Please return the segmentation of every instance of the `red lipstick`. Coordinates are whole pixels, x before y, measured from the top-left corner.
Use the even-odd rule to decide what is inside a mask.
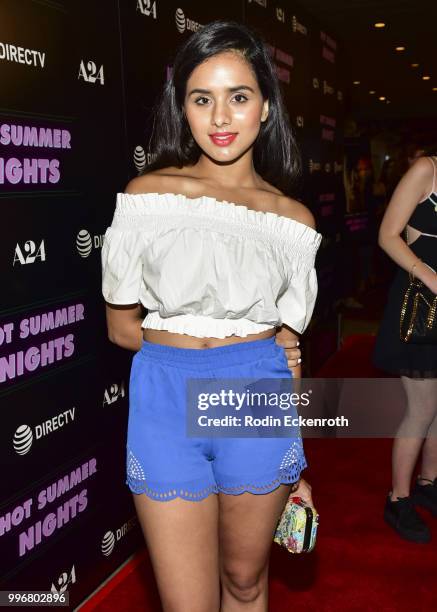
[[[209,135],[209,136],[213,143],[219,146],[223,147],[228,146],[236,139],[237,133],[225,132],[218,132]]]

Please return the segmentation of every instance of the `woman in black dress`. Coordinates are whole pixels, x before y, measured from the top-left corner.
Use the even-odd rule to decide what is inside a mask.
[[[393,473],[392,488],[385,502],[384,518],[402,537],[417,542],[428,542],[430,538],[429,528],[416,511],[414,505],[421,505],[437,516],[437,344],[420,345],[407,343],[400,339],[400,313],[404,294],[409,283],[409,272],[422,281],[433,293],[437,294],[437,157],[421,157],[414,161],[397,186],[387,208],[379,230],[379,245],[399,267],[390,287],[386,306],[377,337],[372,361],[378,368],[400,375],[406,392],[407,400],[407,410],[393,443],[392,466]],[[422,451],[421,471],[410,495],[410,484],[421,447]],[[405,229],[406,241],[400,236]]]

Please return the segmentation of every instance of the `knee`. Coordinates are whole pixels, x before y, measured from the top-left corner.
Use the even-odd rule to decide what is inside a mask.
[[[258,573],[248,573],[247,571],[235,570],[225,570],[222,571],[222,586],[233,598],[239,601],[247,603],[255,601],[259,598],[266,588],[267,580],[267,572],[265,571]]]
[[[435,407],[424,403],[420,407],[416,406],[415,409],[410,409],[404,417],[405,428],[410,432],[415,435],[416,433],[421,434],[426,434],[427,430],[431,427],[436,416]]]
[[[426,435],[426,434],[432,423],[434,419],[434,415],[429,411],[428,411],[423,414],[419,416],[414,419],[414,426]]]

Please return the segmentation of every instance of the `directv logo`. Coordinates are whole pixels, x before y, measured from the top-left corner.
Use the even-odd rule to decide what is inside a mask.
[[[114,548],[115,542],[115,537],[113,532],[111,531],[107,531],[104,535],[102,540],[101,547],[102,552],[105,556],[109,556],[112,552]]]
[[[24,425],[19,426],[15,432],[13,439],[13,446],[16,453],[20,455],[24,455],[28,453],[32,445],[33,441],[33,433],[31,429],[28,425],[24,424]]]
[[[81,229],[76,238],[76,246],[79,253],[81,257],[85,258],[89,256],[92,250],[92,241],[91,236],[86,229]]]
[[[115,547],[116,542],[120,541],[132,528],[138,524],[138,520],[136,516],[134,516],[124,523],[121,527],[116,529],[115,534],[112,530],[108,530],[104,535],[102,539],[101,546],[101,552],[106,556],[110,556],[113,551]]]
[[[23,456],[29,452],[35,439],[35,441],[54,432],[75,420],[75,406],[35,426],[34,433],[29,425],[25,424],[20,425],[16,430],[13,437],[13,446],[16,453]],[[124,385],[122,390],[124,398]]]
[[[186,30],[190,31],[195,32],[202,28],[203,25],[190,19],[185,17],[183,10],[177,7],[175,14],[175,21],[178,32],[182,34]]]

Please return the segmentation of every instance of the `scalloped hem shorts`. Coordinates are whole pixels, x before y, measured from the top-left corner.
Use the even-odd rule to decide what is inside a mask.
[[[130,376],[128,428],[126,450],[126,483],[133,494],[144,493],[155,500],[166,501],[179,497],[197,502],[213,493],[239,494],[246,491],[256,494],[268,493],[283,483],[293,483],[299,479],[301,471],[307,467],[300,430],[294,430],[293,437],[188,437],[186,433],[186,378],[292,378],[284,348],[276,343],[276,336],[269,338],[204,349],[182,348],[143,341],[142,347],[133,357]]]

